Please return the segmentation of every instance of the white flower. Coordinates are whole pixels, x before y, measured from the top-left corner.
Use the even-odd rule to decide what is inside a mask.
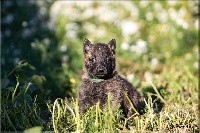
[[[157,17],[160,22],[165,23],[166,22],[168,18],[168,14],[166,10],[163,10],[157,13]]]
[[[174,10],[176,9],[170,8],[169,11],[169,15],[172,20],[176,20],[174,19],[178,18],[178,13]]]
[[[94,23],[85,22],[83,27],[85,31],[86,31],[90,34],[94,33],[96,29],[96,25],[92,24]]]
[[[118,14],[117,13],[113,11],[108,9],[108,7],[102,7],[104,6],[100,7],[97,9],[97,16],[99,20],[99,21],[106,22],[115,22],[117,18]]]
[[[131,1],[124,1],[126,2],[123,1],[118,2],[125,7],[124,8],[130,11],[131,15],[131,17],[137,18],[139,13],[138,7],[136,5],[135,7],[135,3],[134,5]]]
[[[139,40],[136,44],[137,51],[136,52],[140,54],[148,52],[147,51],[147,42],[142,40]]]
[[[102,37],[106,35],[106,32],[105,27],[101,27],[101,26],[97,28],[95,32],[97,37]],[[94,33],[94,32],[93,31],[93,33]]]
[[[154,5],[154,7],[155,11],[159,11],[162,10],[162,5],[160,3],[156,2]]]
[[[147,12],[146,16],[145,16],[148,21],[152,21],[154,17],[153,13],[151,12]]]
[[[178,25],[182,26],[184,29],[188,29],[189,26],[187,22],[182,19],[177,19],[177,21],[176,21]]]
[[[62,52],[66,52],[67,50],[67,46],[66,45],[62,45],[60,48],[61,53]]]
[[[73,39],[76,39],[77,38],[77,34],[79,27],[76,23],[70,23],[65,26],[66,33],[66,37]]]
[[[131,82],[134,80],[134,75],[133,74],[129,74],[128,76],[127,74],[127,79],[130,83]]]
[[[139,28],[137,24],[132,21],[123,21],[121,25],[122,32],[124,36],[128,36],[137,32]]]
[[[199,19],[195,20],[195,28],[198,29],[199,29],[199,24],[198,20]]]
[[[77,31],[73,30],[68,30],[65,35],[67,37],[74,40],[77,38]]]
[[[130,47],[130,51],[135,52],[136,50],[136,46],[135,45],[131,45]]]
[[[31,42],[31,46],[32,48],[36,48],[36,43],[35,42]]]
[[[70,23],[65,26],[65,30],[68,30],[66,31],[71,30],[78,30],[79,26],[78,28],[78,24],[74,23]]]
[[[20,60],[18,57],[14,59],[14,64],[18,64]]]
[[[197,65],[199,65],[198,62],[195,62],[193,65],[194,68],[197,69],[198,69],[199,66]]]
[[[25,28],[22,33],[22,35],[24,38],[32,35],[30,34],[32,33],[30,29],[26,28]]]
[[[48,38],[44,38],[44,40],[43,41],[46,46],[49,46],[50,42],[50,39]]]
[[[130,49],[129,48],[129,44],[128,43],[124,43],[124,41],[121,45],[121,49],[126,50]]]
[[[61,3],[61,1],[56,1],[56,3],[55,1],[51,7],[50,12],[51,19],[56,19],[56,16],[58,16],[60,9],[61,5],[63,3],[64,5],[63,0],[62,3]]]
[[[4,22],[8,24],[12,23],[14,19],[14,15],[13,14],[10,14],[6,15],[6,16],[3,20]]]
[[[91,8],[86,8],[88,9],[84,10],[83,14],[80,16],[84,19],[87,19],[93,17],[95,14],[94,10]]]
[[[146,8],[149,4],[151,2],[147,1],[140,1],[139,5],[143,8]]]
[[[138,18],[139,14],[139,10],[138,7],[137,7],[134,5],[132,5],[131,9],[130,7],[131,15],[132,16],[136,18]]]
[[[68,61],[69,59],[68,55],[64,55],[63,57],[62,55],[62,62],[64,62],[64,63]]]
[[[142,40],[140,40],[136,42],[136,45],[132,45],[130,48],[131,51],[136,53],[140,55],[147,52],[147,42]]]
[[[28,26],[28,24],[25,20],[24,22],[23,20],[22,25],[24,27]]]
[[[178,1],[174,0],[168,0],[167,3],[172,6],[176,5]]]
[[[91,7],[94,2],[95,1],[70,1],[73,2],[78,6],[82,8],[91,8]]]
[[[85,23],[84,23],[83,27],[85,31],[87,31],[89,37],[91,34],[92,37],[96,38],[99,37],[97,38],[101,37],[105,37],[106,35],[107,30],[106,29],[104,26],[99,26],[95,25],[92,23],[87,22]]]
[[[157,66],[159,62],[157,58],[153,58],[151,61],[151,67],[152,69],[156,67]]]
[[[144,75],[145,81],[149,82],[153,82],[152,81],[153,78],[151,73],[147,71],[147,73],[146,71]]]
[[[47,12],[47,8],[41,6],[39,12],[41,15],[45,15]]]
[[[182,9],[178,11],[180,12],[177,12],[173,9],[171,9],[173,8],[169,9],[169,15],[172,20],[176,22],[176,24],[184,28],[184,29],[188,29],[189,26],[187,22],[183,19],[186,11],[184,10],[186,9]]]
[[[72,1],[56,1],[56,3],[55,1],[51,7],[50,12],[50,21],[54,23],[55,23],[56,20],[58,16],[63,16],[67,17],[72,20],[75,20],[80,18],[80,14],[79,10],[78,10],[72,5],[76,5],[76,3]]]
[[[182,19],[186,14],[187,12],[185,8],[181,8],[178,12],[178,14]]]

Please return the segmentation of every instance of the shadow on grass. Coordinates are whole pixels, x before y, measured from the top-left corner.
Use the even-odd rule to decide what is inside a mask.
[[[161,112],[161,111],[165,105],[165,104],[159,97],[156,92],[153,88],[154,87],[145,87],[147,88],[143,88],[144,98],[145,96],[146,101],[151,101],[153,103],[153,107],[154,113],[158,113]],[[164,86],[157,87],[157,90],[161,97],[164,99],[164,95],[163,93],[167,94],[166,93],[167,86],[168,85]]]

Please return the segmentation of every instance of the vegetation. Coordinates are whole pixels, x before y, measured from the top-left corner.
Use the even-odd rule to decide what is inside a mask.
[[[2,19],[1,24],[2,28],[1,85],[1,131],[14,131],[37,132],[45,131],[56,132],[163,132],[199,132],[199,128],[198,85],[198,34],[198,21],[199,17],[197,1],[165,1],[159,2],[139,1],[133,2],[129,1],[123,2],[96,2],[84,1],[80,2],[50,1],[22,1],[15,0],[11,1],[2,1]],[[84,38],[88,38],[93,42],[103,42],[107,43],[110,39],[115,38],[117,42],[117,70],[134,85],[143,96],[146,102],[146,114],[139,116],[136,114],[129,118],[125,118],[119,109],[112,108],[108,98],[107,107],[103,110],[100,109],[98,104],[90,109],[87,113],[81,116],[78,111],[77,94],[78,86],[80,85],[83,60],[82,45]]]

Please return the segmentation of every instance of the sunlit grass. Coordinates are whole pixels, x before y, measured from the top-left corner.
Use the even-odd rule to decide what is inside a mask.
[[[152,83],[143,82],[141,86],[144,90],[148,86],[153,88],[156,93],[147,93],[147,98],[145,99],[146,107],[146,112],[144,115],[138,116],[136,112],[132,117],[125,118],[120,110],[113,110],[110,106],[109,98],[108,100],[107,109],[101,110],[98,103],[87,111],[87,113],[82,116],[79,115],[78,109],[78,105],[77,100],[73,101],[69,104],[66,100],[62,99],[58,99],[54,102],[54,106],[52,115],[52,119],[53,123],[56,123],[54,127],[54,131],[61,132],[73,131],[80,132],[133,132],[153,132],[157,131],[162,132],[169,132],[167,131],[176,132],[195,132],[199,131],[198,118],[197,86],[198,87],[197,81],[197,77],[193,76],[189,70],[190,69],[185,68],[182,70],[176,70],[173,68],[169,68],[167,71],[165,67],[163,71],[160,75],[159,79],[155,80],[155,84],[151,82]],[[162,109],[159,113],[155,113],[154,108],[154,104],[156,101],[152,99],[152,95],[156,96],[164,105]],[[166,83],[165,82],[169,85],[162,91],[168,91],[167,95],[161,95],[156,84],[161,85]],[[183,85],[190,87],[183,91]],[[188,96],[183,92],[188,90]]]
[[[103,110],[100,108],[99,103],[89,109],[84,115],[80,115],[77,98],[71,100],[58,98],[52,103],[47,104],[51,118],[47,120],[42,119],[37,101],[37,97],[34,99],[29,99],[29,90],[32,83],[26,83],[25,85],[21,85],[17,77],[17,83],[15,87],[11,88],[9,92],[3,90],[2,101],[2,108],[1,113],[4,130],[10,131],[15,131],[30,128],[36,126],[41,126],[43,131],[52,131],[57,133],[62,132],[158,132],[195,132],[199,131],[198,118],[198,79],[189,68],[185,66],[183,67],[176,66],[166,65],[158,76],[153,75],[153,82],[148,82],[142,81],[138,87],[145,99],[146,109],[146,114],[139,116],[137,112],[128,118],[124,117],[121,110],[114,108],[110,103],[111,98],[109,94],[107,105]],[[158,101],[164,106],[159,107]],[[161,110],[157,109],[161,108]]]

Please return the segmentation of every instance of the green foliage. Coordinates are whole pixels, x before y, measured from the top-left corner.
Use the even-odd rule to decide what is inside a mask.
[[[1,92],[1,123],[2,129],[0,130],[7,131],[21,131],[25,129],[30,128],[34,126],[43,126],[46,130],[50,129],[50,123],[48,123],[48,115],[47,108],[45,100],[44,102],[46,92],[42,90],[42,85],[45,80],[46,79],[42,76],[34,75],[30,77],[28,77],[23,74],[26,69],[26,71],[30,70],[35,69],[32,65],[25,61],[20,61],[15,68],[10,71],[5,77],[2,81]],[[14,72],[16,75],[16,85],[10,83],[8,79],[9,76],[13,75]]]
[[[1,118],[2,130],[9,131],[9,130],[14,131],[22,130],[34,126],[38,125],[42,125],[45,123],[44,122],[40,117],[40,112],[38,109],[38,105],[36,104],[37,96],[34,97],[34,99],[32,99],[31,94],[33,90],[30,89],[31,84],[30,82],[23,85],[20,85],[18,78],[19,79],[17,76],[17,83],[15,87],[3,88],[2,87],[1,105],[2,109],[1,110]]]
[[[53,107],[50,107],[52,114],[52,118],[54,130],[56,132],[70,132],[74,131],[81,132],[113,132],[119,130],[119,127],[123,117],[121,114],[121,111],[117,109],[113,110],[110,105],[110,101],[108,98],[108,103],[106,108],[103,110],[101,110],[99,104],[90,108],[85,114],[81,116],[79,113],[77,100],[72,102],[71,103],[71,108],[67,100],[57,99],[54,103]]]
[[[48,16],[50,5],[54,2],[24,1],[19,1],[16,0],[12,1],[2,1],[2,19],[1,23],[2,27],[2,57],[1,61],[2,71],[1,78],[5,78],[9,80],[10,84],[15,84],[15,75],[18,75],[20,72],[16,71],[7,77],[5,77],[9,71],[17,65],[21,60],[25,60],[34,66],[35,68],[34,70],[24,71],[20,74],[26,77],[30,77],[36,74],[47,78],[38,84],[40,89],[45,92],[43,98],[52,100],[58,97],[64,98],[66,95],[70,96],[72,95],[70,79],[69,74],[69,69],[66,67],[63,68],[61,62],[61,56],[65,54],[59,50],[58,41],[55,36],[54,31],[50,28],[49,19],[49,14]],[[40,6],[44,6],[42,10]]]

